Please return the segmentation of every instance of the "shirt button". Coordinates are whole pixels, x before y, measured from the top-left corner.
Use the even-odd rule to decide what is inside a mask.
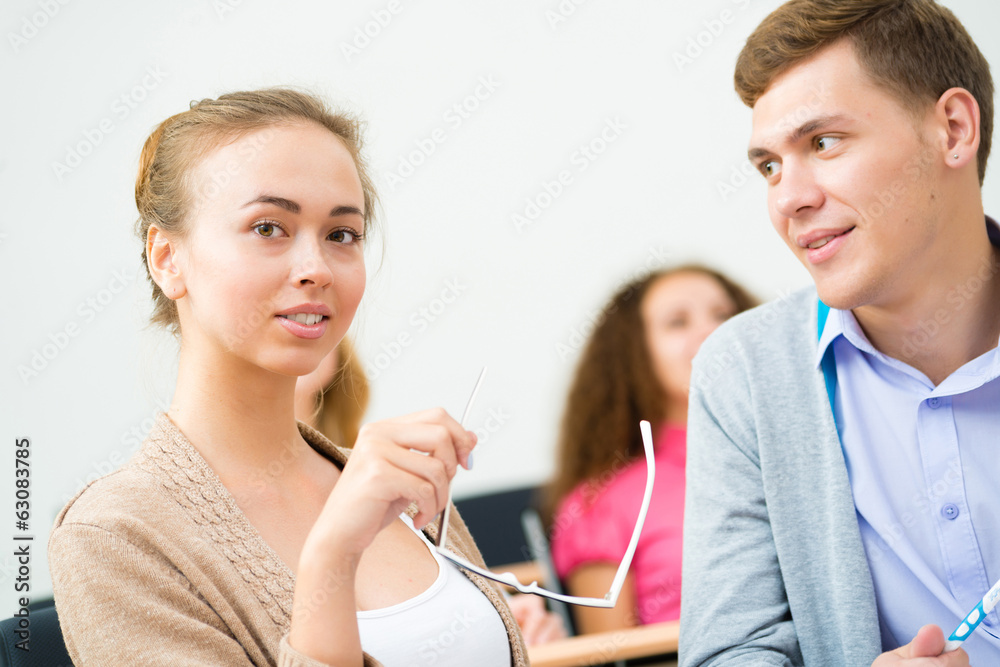
[[[928,405],[933,409],[937,409],[940,405],[941,399],[937,397],[933,397],[928,400]]]
[[[957,505],[949,503],[942,506],[941,511],[942,516],[948,520],[952,520],[956,519],[959,515],[960,511]]]

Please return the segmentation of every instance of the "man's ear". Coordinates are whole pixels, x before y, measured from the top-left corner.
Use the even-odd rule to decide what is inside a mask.
[[[976,164],[980,138],[980,109],[975,97],[965,88],[952,88],[944,92],[935,106],[935,116],[938,121],[943,141],[942,149],[946,150],[945,163],[952,168],[963,167],[969,163]]]
[[[169,299],[176,300],[187,294],[183,276],[177,262],[178,244],[156,225],[150,225],[148,230],[145,251],[150,274],[153,279]]]

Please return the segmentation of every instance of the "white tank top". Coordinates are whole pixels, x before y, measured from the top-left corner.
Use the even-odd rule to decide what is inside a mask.
[[[509,667],[511,662],[510,648],[506,629],[499,614],[487,597],[455,566],[438,555],[422,532],[415,529],[409,517],[404,514],[400,517],[420,538],[430,551],[438,565],[438,576],[429,588],[415,597],[390,607],[357,612],[361,644],[364,651],[388,667],[418,667],[423,665],[438,667]]]

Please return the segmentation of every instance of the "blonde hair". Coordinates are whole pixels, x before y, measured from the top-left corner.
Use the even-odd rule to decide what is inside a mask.
[[[362,151],[362,122],[355,117],[328,109],[324,102],[310,93],[288,88],[271,88],[262,90],[232,92],[219,97],[192,102],[188,110],[167,118],[156,127],[146,140],[141,152],[135,190],[136,204],[139,214],[134,230],[143,244],[142,258],[152,289],[154,310],[149,323],[163,326],[176,335],[179,326],[176,304],[163,293],[150,274],[145,249],[150,226],[155,225],[169,235],[182,239],[186,231],[185,222],[197,193],[193,191],[192,173],[197,164],[211,151],[248,133],[272,126],[300,122],[313,122],[329,130],[341,140],[353,158],[363,190],[365,232],[374,222],[377,197]]]
[[[358,435],[363,417],[369,401],[369,384],[361,363],[349,338],[345,337],[340,342],[337,349],[337,368],[330,382],[315,398],[313,417],[316,428],[336,444],[346,447],[353,447]]]

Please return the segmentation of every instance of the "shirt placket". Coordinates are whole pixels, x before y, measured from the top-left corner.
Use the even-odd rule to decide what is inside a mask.
[[[962,608],[972,608],[990,587],[966,498],[965,483],[951,396],[932,396],[919,403],[917,419],[917,432],[924,472],[925,491],[929,509],[932,515],[949,588]],[[1000,619],[994,610],[982,623],[995,635],[1000,625]]]

